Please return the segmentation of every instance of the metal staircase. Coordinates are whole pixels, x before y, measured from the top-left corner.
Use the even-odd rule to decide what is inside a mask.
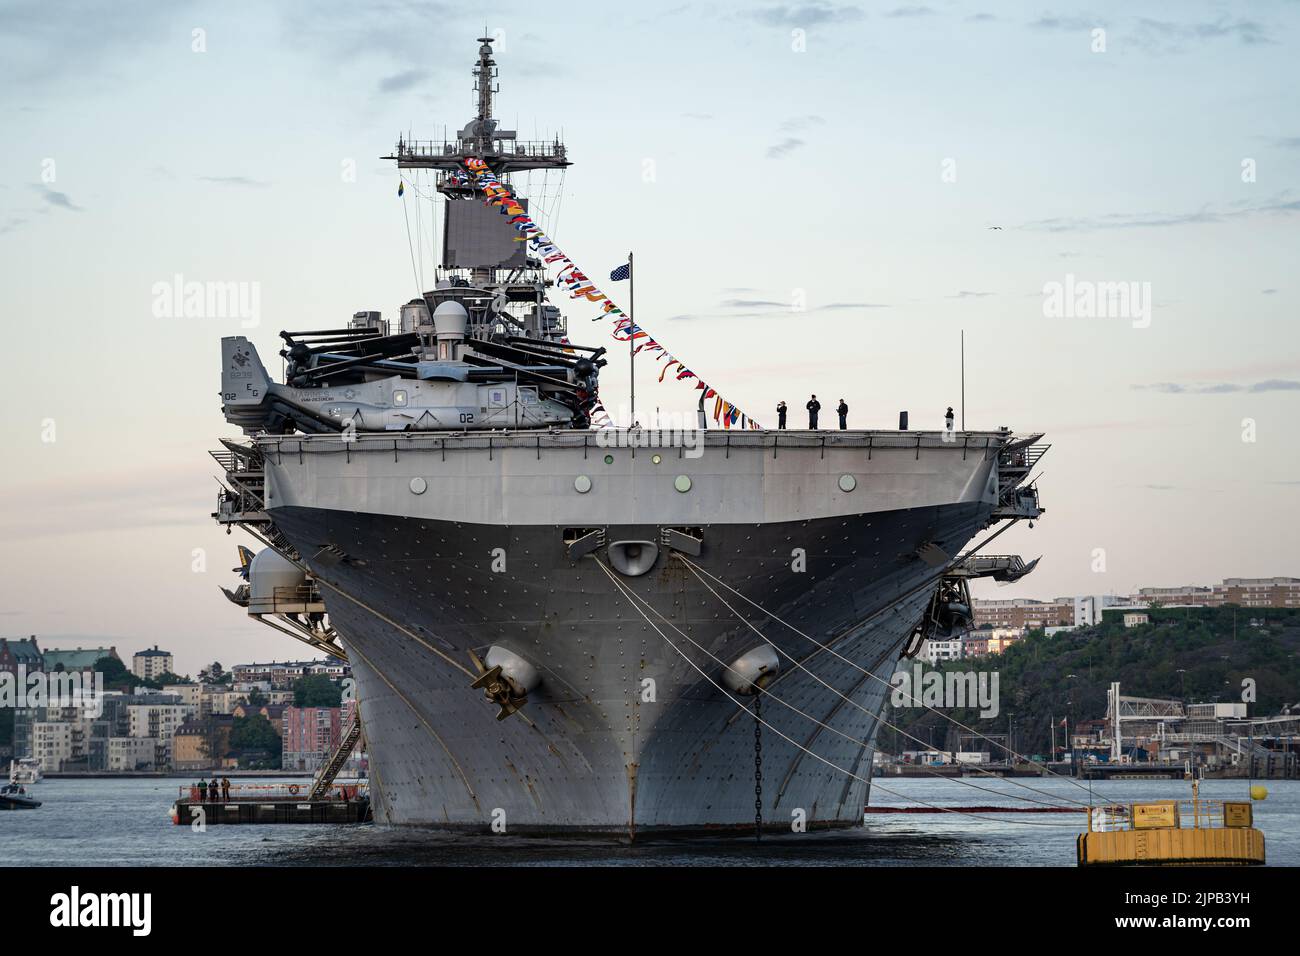
[[[1010,443],[1001,450],[998,461],[998,505],[993,514],[995,519],[1036,519],[1043,513],[1035,484],[1023,486],[1030,473],[1051,446],[1047,444],[1035,444],[1042,434],[1034,434]]]
[[[313,783],[309,796],[309,800],[317,800],[323,797],[346,762],[361,736],[361,724],[358,712],[354,712],[353,718],[345,732],[339,746],[320,770]]]

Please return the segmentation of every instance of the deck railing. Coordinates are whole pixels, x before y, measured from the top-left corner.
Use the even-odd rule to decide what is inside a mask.
[[[1242,825],[1238,823],[1229,824],[1225,804],[1238,806],[1249,801],[1233,801],[1198,799],[1158,801],[1138,804],[1114,804],[1091,807],[1088,830],[1096,832],[1123,831],[1152,828],[1211,829]]]
[[[278,801],[307,800],[312,789],[312,780],[305,779],[267,784],[232,784],[227,788],[217,787],[217,798],[212,798],[212,787],[200,788],[197,784],[178,786],[178,799],[199,803],[268,802]],[[353,783],[333,783],[317,800],[352,800],[368,797],[369,786],[367,780]]]

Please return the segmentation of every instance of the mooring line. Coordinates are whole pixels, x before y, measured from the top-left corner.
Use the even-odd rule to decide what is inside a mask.
[[[675,554],[677,558],[693,569],[697,569],[775,621],[873,679],[892,688],[894,684],[845,657],[827,645],[823,644],[757,603],[726,582],[695,564],[680,554]],[[1003,750],[1008,754],[1025,762],[1030,762],[1024,755],[972,728],[953,717],[927,705],[913,694],[910,699],[928,711]],[[1079,789],[1089,793],[1089,806],[1091,806],[1091,791],[1073,779],[1057,773],[1049,768],[1043,767],[1044,774],[1067,781]]]
[[[816,674],[771,640],[743,616],[708,584],[692,563],[687,561],[688,568],[701,584],[723,604],[731,613],[778,653],[790,660],[795,666],[847,703],[871,717],[875,723],[881,724],[910,740],[925,747],[931,746],[926,742],[891,723],[878,713],[874,713],[836,688]],[[1000,778],[1015,786],[1054,800],[1067,800],[1081,807],[1089,805],[1068,797],[1058,797],[1010,778]],[[998,778],[998,774],[971,764],[970,769],[988,776]],[[1037,803],[1043,802],[1031,798],[1008,795],[1014,798]],[[989,792],[1000,793],[963,781],[959,782]],[[866,737],[868,742],[877,728],[873,727]],[[860,668],[868,678],[876,676]],[[952,779],[935,770],[934,775]],[[887,683],[893,689],[892,682]]]
[[[999,822],[1016,823],[1024,825],[1053,826],[1059,827],[1072,825],[1033,821],[1001,821],[996,818],[967,813],[958,808],[944,807],[901,794],[838,765],[794,740],[759,715],[755,719],[764,727],[783,739],[792,746],[835,771],[896,797],[943,812],[949,812]],[[750,710],[732,696],[674,643],[634,601],[630,600],[626,587],[597,557],[596,561],[622,595],[642,617],[685,662],[735,706],[748,715]]]

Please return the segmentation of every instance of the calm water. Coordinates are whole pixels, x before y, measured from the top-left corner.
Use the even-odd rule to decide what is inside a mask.
[[[1083,824],[1082,814],[1022,814],[980,818],[952,815],[870,815],[864,828],[830,833],[765,837],[761,844],[742,838],[640,842],[631,847],[610,841],[449,835],[375,826],[215,826],[200,834],[171,823],[167,814],[181,780],[47,780],[29,789],[45,804],[35,811],[0,812],[0,865],[232,866],[237,865],[661,865],[951,865],[1074,866],[1074,838]],[[899,796],[874,790],[873,806],[903,806],[914,800],[941,805],[1016,805],[1015,795],[1044,799],[1007,781],[979,778],[974,781],[998,794],[972,790],[954,781],[935,779],[884,779],[879,783]],[[1300,865],[1300,781],[1269,781],[1269,800],[1256,805],[1256,824],[1265,832],[1269,865]],[[1095,799],[1119,802],[1188,797],[1188,786],[1178,781],[1094,782]],[[1059,804],[1089,796],[1068,780],[1022,780]],[[1244,781],[1205,781],[1201,793],[1207,799],[1246,799]]]

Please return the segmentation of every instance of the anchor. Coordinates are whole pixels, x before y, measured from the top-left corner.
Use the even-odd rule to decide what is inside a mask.
[[[520,710],[527,702],[527,691],[517,685],[509,676],[505,675],[500,663],[489,668],[471,649],[469,654],[479,675],[470,685],[473,689],[483,689],[487,698],[500,707],[496,720],[504,720]]]

